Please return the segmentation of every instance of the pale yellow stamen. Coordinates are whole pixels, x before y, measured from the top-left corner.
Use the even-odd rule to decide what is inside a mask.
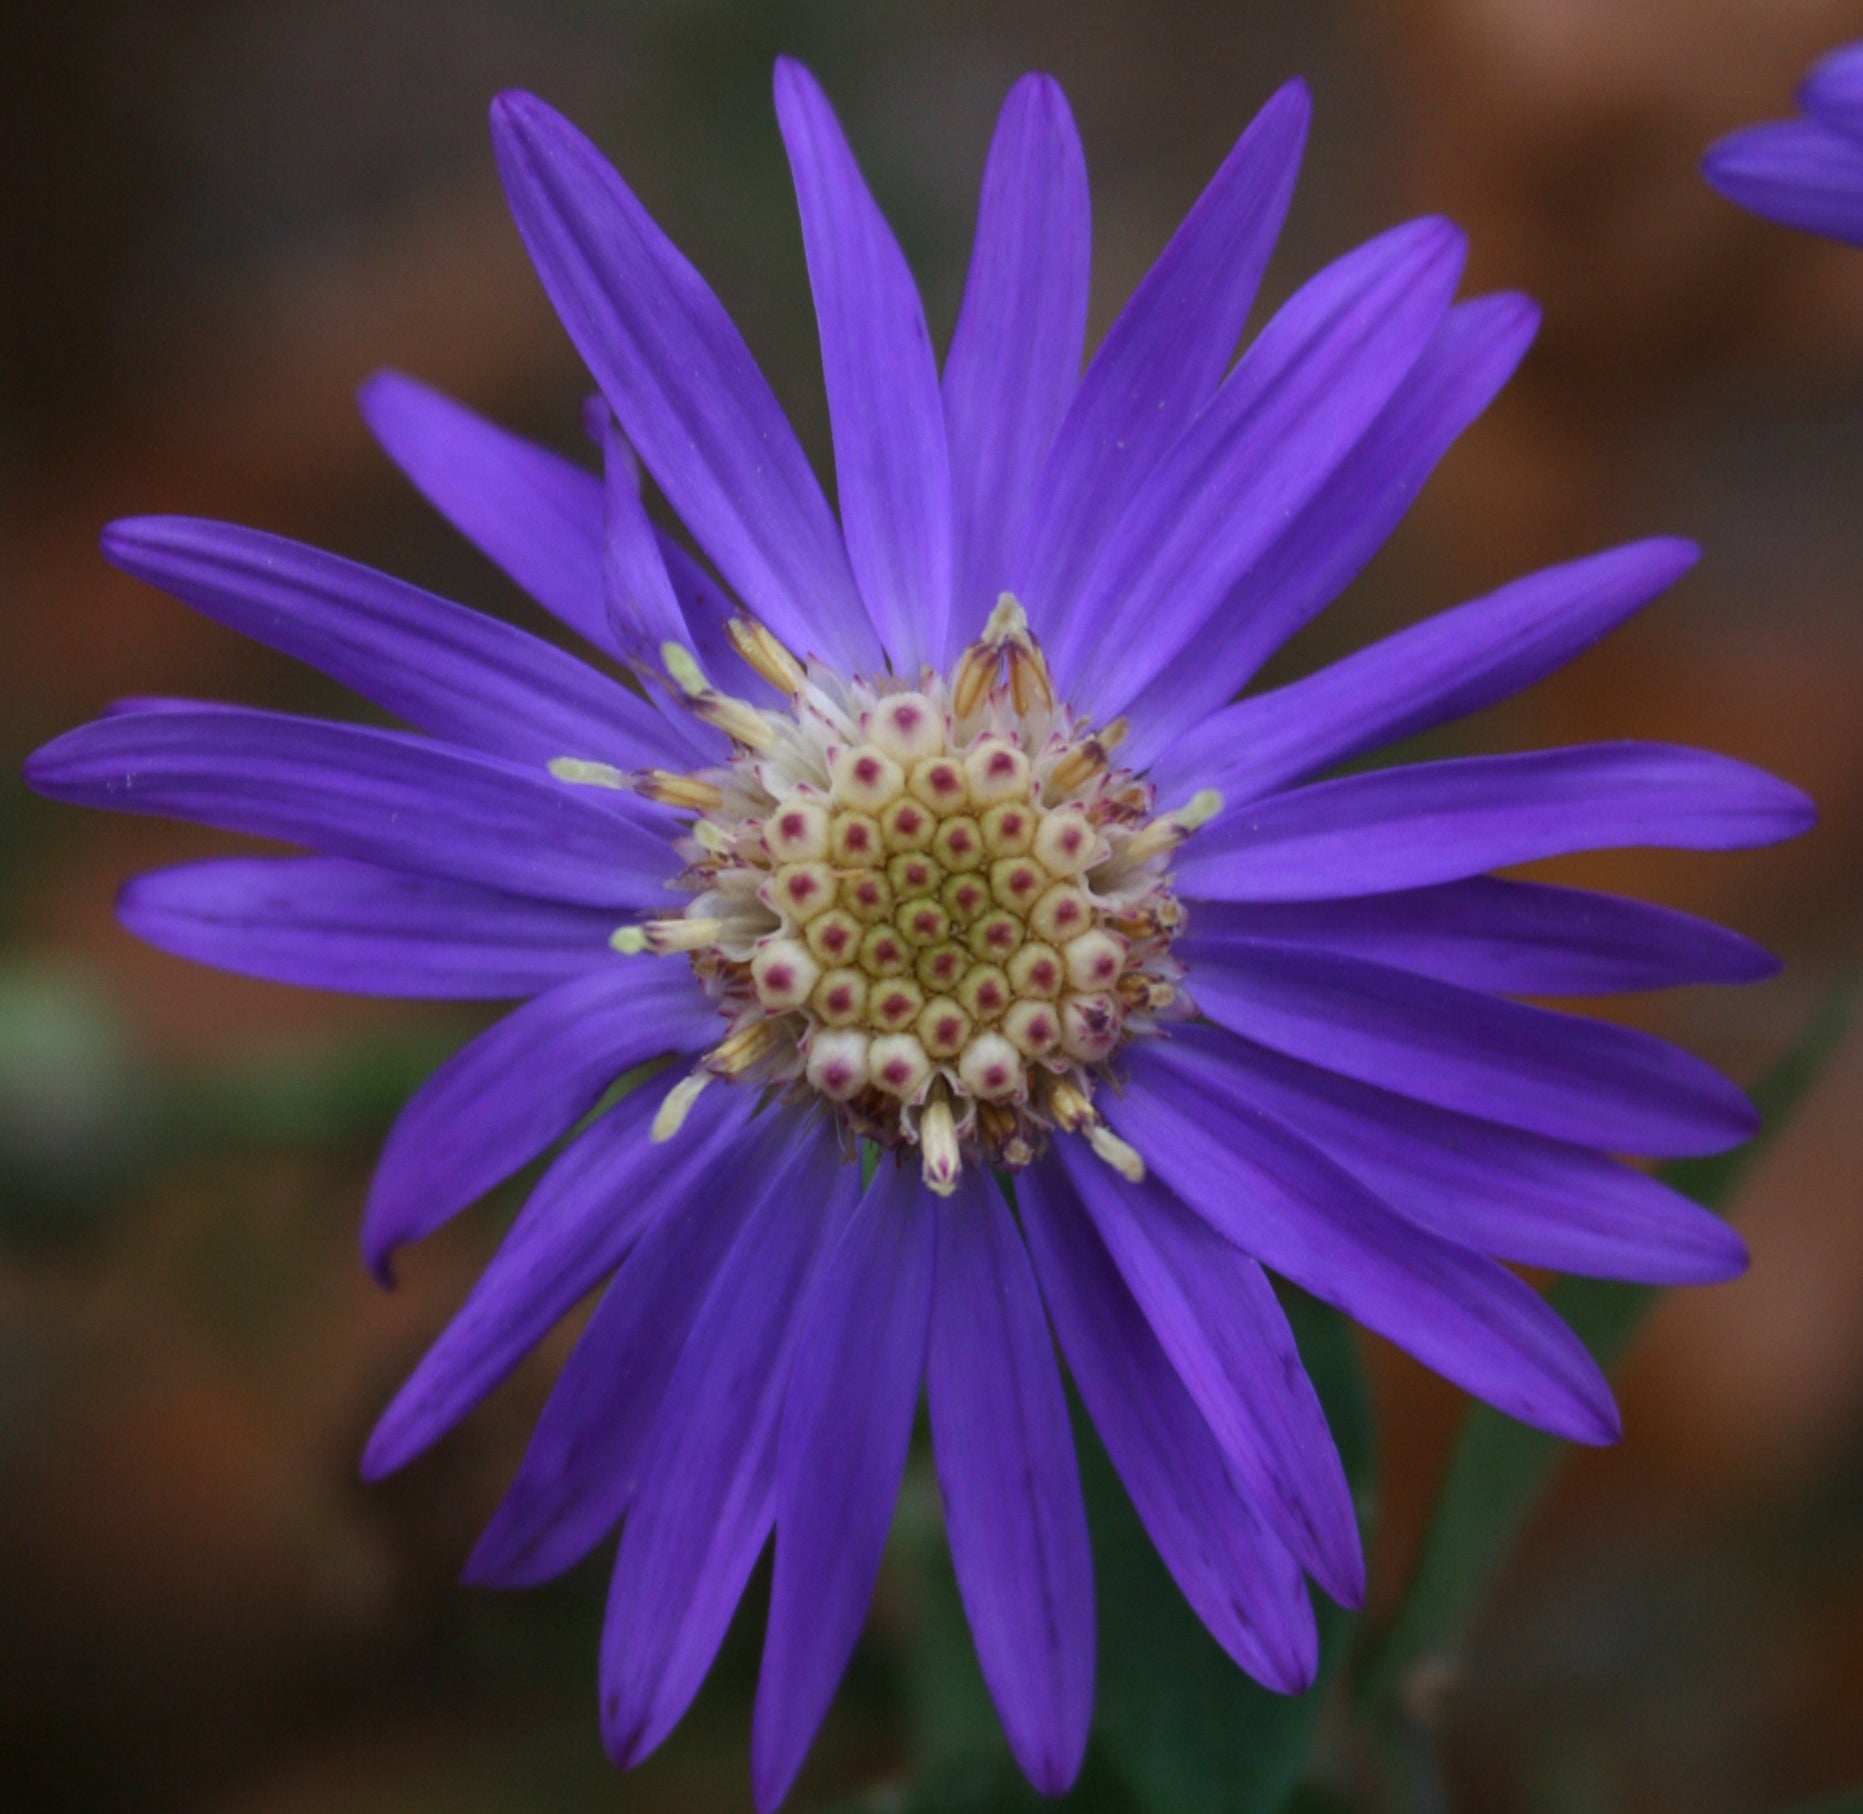
[[[552,777],[568,784],[599,787],[619,791],[631,791],[635,786],[634,778],[624,771],[606,763],[565,756],[551,759],[546,766]]]
[[[758,673],[780,692],[794,698],[806,685],[806,675],[802,666],[780,641],[760,623],[748,618],[735,617],[727,621],[726,633],[739,655]]]
[[[667,1142],[680,1131],[695,1100],[713,1079],[705,1071],[694,1071],[673,1087],[657,1110],[650,1127],[650,1140],[655,1144]]]
[[[677,774],[662,770],[647,770],[637,778],[638,791],[645,797],[656,802],[697,811],[714,811],[724,804],[724,794],[717,786],[696,776]]]
[[[1135,1148],[1101,1124],[1089,1128],[1086,1136],[1092,1150],[1105,1163],[1129,1182],[1136,1184],[1143,1182],[1146,1176],[1146,1168],[1143,1158]]]
[[[626,955],[640,954],[648,950],[647,935],[641,927],[629,925],[618,928],[610,937],[609,944],[617,952]]]
[[[690,917],[678,919],[666,919],[647,922],[639,928],[646,949],[657,954],[695,951],[717,942],[724,930],[724,921],[709,917]]]

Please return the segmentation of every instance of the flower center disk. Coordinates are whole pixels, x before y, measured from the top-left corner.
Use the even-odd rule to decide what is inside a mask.
[[[754,625],[735,626],[739,651],[790,697],[788,712],[765,711],[715,693],[685,660],[680,677],[695,709],[728,731],[737,746],[729,763],[691,776],[645,776],[643,791],[699,812],[682,850],[695,897],[684,914],[617,935],[621,948],[684,951],[731,1025],[704,1063],[707,1072],[815,1096],[855,1139],[919,1148],[927,1183],[949,1191],[966,1161],[1016,1168],[1033,1160],[1054,1129],[1085,1134],[1108,1161],[1137,1175],[1138,1159],[1100,1125],[1092,1100],[1122,1042],[1157,1031],[1159,1017],[1189,1012],[1169,945],[1186,918],[1169,885],[1169,853],[1215,802],[1155,817],[1150,786],[1110,762],[1122,726],[1097,733],[1056,701],[1045,663],[1016,601],[1005,595],[981,638],[945,676],[848,681],[797,662]]]

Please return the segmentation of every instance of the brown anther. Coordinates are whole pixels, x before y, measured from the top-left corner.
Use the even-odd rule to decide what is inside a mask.
[[[1058,1125],[1068,1132],[1078,1133],[1099,1123],[1099,1117],[1088,1095],[1068,1079],[1056,1077],[1049,1080],[1047,1094],[1049,1111]]]
[[[694,951],[715,943],[724,931],[724,923],[719,919],[707,917],[688,917],[645,922],[639,929],[647,950],[659,954]]]
[[[1034,639],[1025,632],[1021,640],[1009,644],[1006,651],[1012,699],[1017,711],[1025,716],[1037,711],[1045,713],[1053,711],[1056,695],[1045,659]]]
[[[756,1020],[736,1029],[708,1053],[702,1062],[707,1070],[718,1076],[731,1077],[742,1075],[770,1053],[778,1043],[778,1023],[770,1020]]]
[[[1016,1134],[1017,1120],[1015,1111],[999,1103],[985,1101],[977,1105],[978,1132],[990,1147],[1000,1150]]]
[[[649,800],[695,811],[711,811],[723,806],[724,794],[716,785],[695,776],[655,769],[645,771],[636,778],[636,791]]]
[[[1001,668],[1001,651],[980,642],[971,644],[962,654],[953,678],[951,696],[953,716],[960,721],[967,719],[980,708],[995,684]]]
[[[801,692],[806,682],[805,670],[793,655],[761,624],[752,618],[738,616],[728,620],[725,627],[727,636],[742,659],[781,693],[793,697]]]
[[[1106,770],[1109,764],[1106,748],[1099,738],[1091,737],[1066,752],[1048,772],[1048,798],[1071,793]]]
[[[689,703],[695,714],[725,732],[735,742],[751,750],[766,752],[775,747],[776,735],[767,717],[752,704],[708,688],[690,697]]]

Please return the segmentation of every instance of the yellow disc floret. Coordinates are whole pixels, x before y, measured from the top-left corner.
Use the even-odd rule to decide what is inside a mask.
[[[790,709],[766,710],[687,683],[696,708],[733,737],[736,753],[723,767],[635,783],[662,803],[697,815],[681,847],[694,897],[684,914],[621,930],[616,950],[685,953],[730,1024],[701,1072],[813,1097],[838,1118],[851,1138],[918,1150],[928,1186],[949,1192],[965,1164],[1026,1165],[1056,1131],[1086,1136],[1100,1155],[1129,1173],[1142,1162],[1103,1128],[1092,1102],[1123,1042],[1159,1031],[1158,1015],[1190,1012],[1169,944],[1185,917],[1168,884],[1171,851],[1214,808],[1201,796],[1178,814],[1154,815],[1149,786],[1111,763],[1121,726],[1095,731],[1061,705],[1021,609],[1006,594],[984,631],[946,678],[847,680],[776,650],[758,671],[784,675]]]

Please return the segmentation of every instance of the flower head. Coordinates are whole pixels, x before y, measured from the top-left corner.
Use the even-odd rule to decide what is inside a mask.
[[[1804,117],[1748,127],[1722,138],[1706,152],[1702,168],[1709,183],[1732,201],[1779,222],[1863,247],[1863,41],[1834,49],[1807,72],[1797,91]]]
[[[742,340],[707,287],[586,138],[529,96],[496,103],[494,140],[519,224],[552,300],[600,386],[600,476],[515,439],[403,377],[378,377],[363,404],[386,449],[451,521],[635,684],[400,582],[253,531],[168,519],[115,525],[108,555],[227,623],[315,663],[414,728],[390,731],[175,701],[130,706],[39,751],[30,778],[53,796],[291,839],[318,854],[196,863],[130,884],[124,922],[166,948],[276,979],[402,995],[528,998],[423,1086],[389,1137],[364,1221],[375,1266],[569,1135],[471,1295],[381,1420],[364,1465],[378,1475],[435,1443],[590,1289],[606,1284],[469,1572],[510,1584],[554,1575],[621,1526],[601,1668],[604,1735],[623,1764],[650,1752],[689,1704],[772,1527],[776,1561],[752,1752],[760,1805],[785,1794],[858,1635],[923,1387],[957,1578],[986,1678],[1022,1767],[1051,1791],[1077,1770],[1090,1717],[1094,1605],[1080,1490],[1053,1340],[1175,1579],[1236,1662],[1277,1689],[1310,1681],[1318,1652],[1306,1580],[1356,1602],[1364,1571],[1347,1483],[1263,1266],[1285,1275],[1518,1417],[1586,1442],[1617,1433],[1609,1391],[1584,1349],[1501,1260],[1664,1282],[1727,1277],[1744,1259],[1728,1228],[1608,1153],[1704,1153],[1751,1130],[1745,1098],[1697,1060],[1650,1037],[1513,999],[1757,978],[1771,960],[1737,935],[1642,903],[1486,873],[1562,852],[1646,842],[1720,849],[1789,836],[1810,819],[1801,794],[1730,759],[1634,741],[1324,775],[1341,763],[1527,686],[1666,588],[1694,550],[1651,540],[1533,575],[1283,687],[1242,695],[1264,660],[1357,575],[1445,449],[1523,356],[1535,311],[1512,295],[1454,303],[1463,241],[1447,221],[1412,222],[1346,255],[1300,289],[1230,364],[1292,187],[1308,112],[1302,87],[1283,89],[1244,134],[1082,373],[1088,231],[1084,164],[1060,90],[1036,76],[1011,91],[990,154],[968,287],[941,371],[910,275],[819,89],[788,62],[776,82],[821,328],[840,507],[838,522]],[[636,458],[720,578],[648,519]],[[624,1071],[673,1061],[579,1127]]]

